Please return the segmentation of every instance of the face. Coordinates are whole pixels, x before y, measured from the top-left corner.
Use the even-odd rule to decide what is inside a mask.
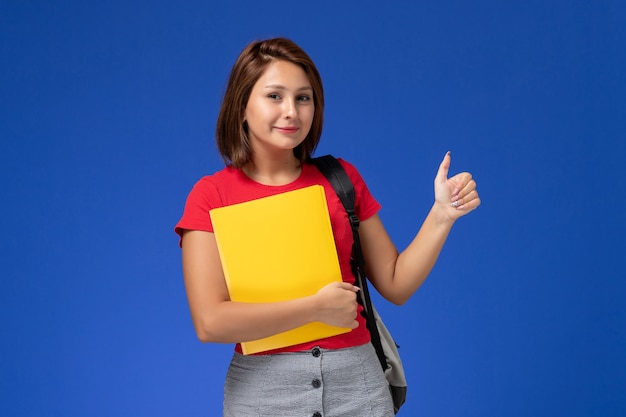
[[[265,71],[253,87],[245,111],[244,119],[248,126],[248,135],[252,149],[254,155],[273,154],[292,150],[303,142],[310,130],[313,119],[315,107],[313,97],[313,91],[307,76],[302,68],[288,61],[277,60],[269,64]]]

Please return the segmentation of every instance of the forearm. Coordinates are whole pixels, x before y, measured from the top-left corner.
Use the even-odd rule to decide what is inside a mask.
[[[439,256],[454,223],[441,213],[436,203],[431,209],[414,239],[405,250],[400,253],[396,260],[390,292],[392,301],[397,304],[403,304],[416,292],[429,275]]]
[[[204,342],[229,343],[236,343],[260,339],[299,327],[315,320],[315,306],[313,297],[306,297],[282,302],[256,304],[225,301],[213,306],[208,314],[198,314],[193,317],[195,329],[199,339]]]
[[[231,301],[223,273],[215,240],[211,232],[189,231],[184,234],[183,245],[183,272],[187,296],[194,325],[198,338],[205,342],[233,343],[255,340],[277,334],[316,321],[339,327],[354,328],[359,324],[355,319],[357,313],[356,292],[359,288],[345,282],[333,282],[321,288],[313,295],[287,301],[267,303],[243,303]]]

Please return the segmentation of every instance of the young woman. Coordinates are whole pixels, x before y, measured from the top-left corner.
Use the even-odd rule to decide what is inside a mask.
[[[181,240],[184,279],[193,322],[198,337],[202,342],[237,343],[225,384],[224,416],[277,416],[392,417],[394,413],[388,386],[373,348],[356,297],[357,288],[350,267],[352,232],[344,209],[328,181],[309,161],[321,137],[324,103],[322,82],[314,63],[304,51],[288,39],[277,38],[252,43],[244,49],[233,66],[217,122],[216,136],[218,147],[227,166],[222,170],[199,180],[189,194],[183,215],[175,229]],[[312,296],[276,303],[240,303],[230,301],[213,232],[209,210],[314,185],[324,186],[344,282],[326,285]],[[377,213],[380,208],[356,169],[346,161],[340,160],[355,186],[357,215],[361,220],[359,231],[369,279],[379,293],[393,304],[403,304],[422,284],[431,270],[455,221],[480,205],[475,182],[468,172],[448,178],[450,154],[446,153],[434,181],[435,202],[415,238],[405,250],[399,253],[387,234]],[[243,355],[238,343],[267,337],[316,321],[353,330],[345,334],[255,355]]]

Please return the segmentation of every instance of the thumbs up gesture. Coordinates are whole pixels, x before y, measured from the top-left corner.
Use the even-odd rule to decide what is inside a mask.
[[[447,152],[440,165],[434,181],[435,198],[435,202],[450,219],[454,221],[462,216],[467,214],[477,208],[480,204],[480,199],[476,187],[476,183],[471,174],[467,172],[458,173],[449,179],[448,176],[451,160],[450,152]]]

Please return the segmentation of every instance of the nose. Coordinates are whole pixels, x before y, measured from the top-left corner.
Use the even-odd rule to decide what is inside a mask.
[[[288,119],[292,119],[297,117],[297,108],[296,103],[294,99],[287,99],[285,100],[284,101],[284,110],[283,108],[284,117]]]

